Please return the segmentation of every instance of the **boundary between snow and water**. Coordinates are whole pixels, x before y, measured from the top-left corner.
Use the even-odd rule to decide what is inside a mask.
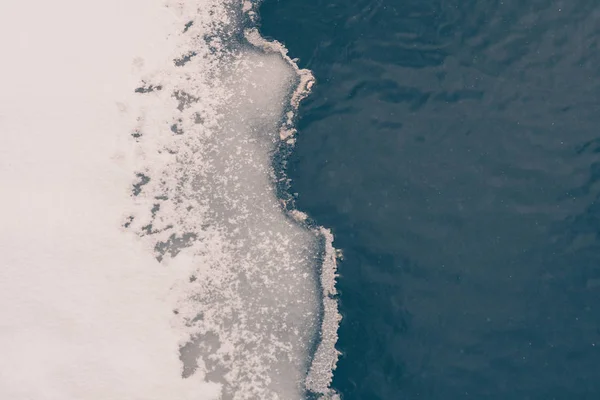
[[[340,254],[333,246],[334,237],[330,230],[319,226],[311,228],[314,232],[322,237],[324,241],[324,253],[322,259],[320,282],[322,293],[322,316],[318,344],[306,377],[305,385],[309,391],[321,394],[330,399],[336,399],[340,397],[330,387],[340,352],[335,348],[338,337],[337,331],[342,317],[339,313],[338,306],[336,285],[337,269],[337,259]],[[280,139],[290,144],[294,143],[293,135],[297,132],[294,126],[294,121],[300,102],[309,95],[315,80],[310,70],[299,68],[295,61],[288,56],[288,51],[279,41],[269,41],[263,38],[255,27],[244,31],[244,35],[248,42],[254,46],[269,52],[280,53],[282,57],[294,70],[298,77],[298,83],[290,98],[290,105],[292,110],[288,112],[280,128]],[[304,222],[309,216],[297,210],[294,209],[287,211],[290,216],[299,222]],[[253,21],[256,14],[248,2],[244,2],[243,10]]]

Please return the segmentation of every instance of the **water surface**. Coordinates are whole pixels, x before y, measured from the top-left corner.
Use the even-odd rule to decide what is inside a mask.
[[[298,140],[288,168],[299,208],[333,231],[336,246],[344,251],[339,284],[342,321],[338,346],[342,354],[333,382],[345,399],[600,399],[600,114],[598,104],[600,92],[600,4],[596,1],[376,0],[267,0],[261,8],[262,32],[283,42],[302,67],[312,69],[318,84],[301,109]]]

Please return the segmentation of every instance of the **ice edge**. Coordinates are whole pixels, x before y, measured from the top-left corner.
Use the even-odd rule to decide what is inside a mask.
[[[330,386],[340,353],[335,347],[338,337],[337,331],[342,317],[338,310],[337,292],[336,287],[338,251],[333,246],[334,237],[329,229],[322,227],[311,228],[315,233],[324,239],[324,254],[322,263],[320,280],[322,292],[323,310],[322,322],[320,329],[320,340],[313,358],[304,384],[308,390],[322,395],[321,398],[334,400],[341,398]],[[279,41],[269,41],[263,38],[256,28],[245,29],[244,34],[249,43],[256,47],[266,51],[280,53],[283,59],[294,69],[299,79],[298,83],[290,98],[291,111],[287,115],[280,128],[280,139],[293,145],[293,136],[296,132],[294,125],[294,118],[301,101],[309,95],[315,80],[310,70],[299,68],[295,61],[288,56],[288,51]],[[306,215],[298,210],[292,210],[287,213],[297,221],[302,222],[306,219]]]

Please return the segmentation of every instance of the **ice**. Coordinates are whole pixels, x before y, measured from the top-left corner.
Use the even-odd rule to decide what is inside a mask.
[[[3,259],[0,282],[0,399],[146,399],[301,399],[305,396],[307,372],[311,370],[310,389],[326,395],[337,355],[334,347],[338,318],[334,286],[335,266],[329,234],[285,212],[275,194],[272,158],[283,129],[293,135],[293,114],[313,81],[308,71],[298,70],[278,43],[261,42],[256,32],[244,31],[242,11],[254,13],[249,3],[218,1],[107,0],[97,3],[63,0],[26,2],[8,1],[0,3],[0,47],[5,51],[0,71],[4,78],[0,101],[0,249]],[[322,349],[318,368],[311,365],[313,348]],[[320,277],[318,263],[327,268]]]

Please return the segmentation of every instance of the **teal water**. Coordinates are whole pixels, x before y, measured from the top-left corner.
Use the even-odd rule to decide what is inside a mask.
[[[343,315],[338,347],[342,355],[332,383],[345,399],[600,399],[600,2],[588,0],[355,0],[266,0],[261,8],[262,34],[282,41],[303,67],[313,70],[318,84],[300,109],[298,142],[287,167],[299,208],[335,233],[335,245],[345,253],[340,265],[340,309]]]

